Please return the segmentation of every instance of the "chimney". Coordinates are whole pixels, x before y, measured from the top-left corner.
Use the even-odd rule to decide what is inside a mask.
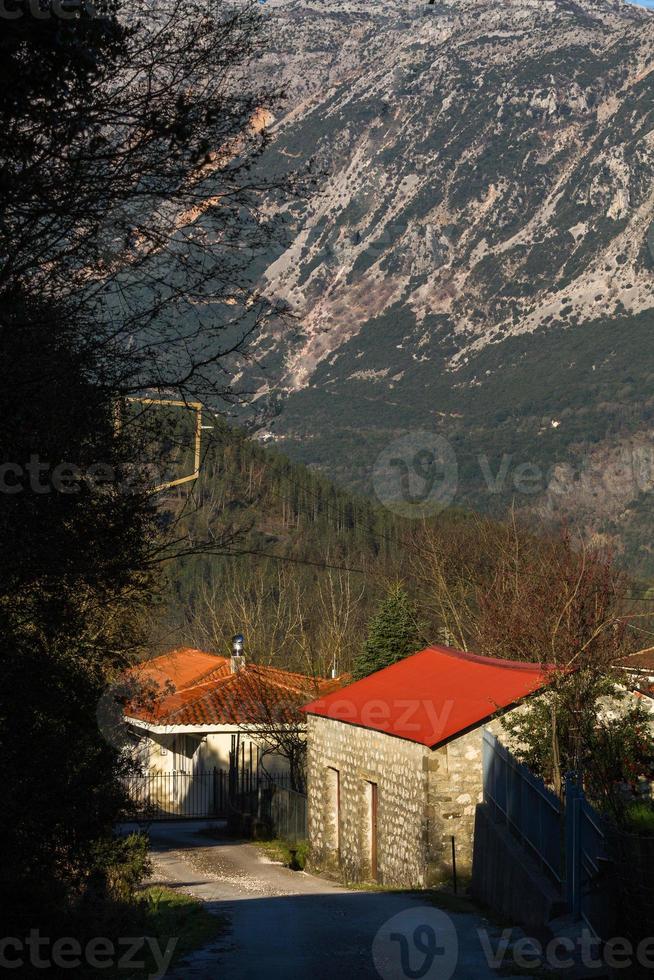
[[[244,648],[244,636],[241,634],[236,634],[232,639],[232,650],[230,662],[231,672],[235,674],[245,667],[245,657],[243,652]]]

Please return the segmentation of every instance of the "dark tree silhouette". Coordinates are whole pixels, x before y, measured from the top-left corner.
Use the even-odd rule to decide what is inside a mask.
[[[0,121],[3,127],[0,170],[3,219],[0,225],[0,298],[17,285],[26,286],[45,300],[66,300],[89,316],[102,367],[124,391],[158,388],[207,397],[231,396],[228,372],[261,325],[275,314],[256,288],[258,261],[276,233],[275,219],[266,216],[279,188],[268,181],[253,167],[266,144],[266,129],[277,96],[257,80],[256,61],[266,40],[257,3],[173,2],[153,6],[118,2],[100,6],[72,21],[53,15],[38,20],[28,16],[4,22],[0,48]]]
[[[128,847],[112,838],[112,825],[124,803],[120,779],[126,763],[118,747],[104,739],[95,713],[102,696],[142,643],[142,614],[157,587],[156,564],[175,550],[174,535],[162,538],[162,518],[144,484],[137,465],[151,445],[152,413],[136,411],[128,424],[117,425],[117,409],[131,393],[153,390],[214,400],[233,398],[229,379],[251,336],[271,313],[256,287],[256,262],[275,230],[261,206],[279,191],[257,176],[252,166],[264,147],[271,92],[256,83],[254,65],[264,39],[256,3],[230,6],[217,0],[141,6],[119,2],[79,8],[71,19],[45,0],[36,17],[20,2],[0,33],[0,523],[1,778],[8,792],[0,824],[0,874],[5,893],[13,896],[11,935],[42,925],[53,935],[97,934],[97,917],[126,895],[143,865],[141,844]]]

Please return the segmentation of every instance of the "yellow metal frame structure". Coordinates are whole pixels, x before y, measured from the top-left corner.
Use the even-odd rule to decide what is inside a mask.
[[[179,400],[158,399],[146,397],[130,396],[125,400],[146,405],[158,405],[191,409],[196,412],[194,459],[194,472],[190,475],[155,486],[151,492],[158,493],[189,482],[197,480],[200,472],[201,449],[202,413],[203,408],[202,403]]]

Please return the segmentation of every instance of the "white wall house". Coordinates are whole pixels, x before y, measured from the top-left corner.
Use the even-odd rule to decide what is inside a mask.
[[[140,692],[125,708],[125,718],[142,771],[152,777],[150,784],[162,806],[168,793],[178,796],[182,784],[189,793],[193,777],[201,788],[211,773],[261,774],[277,778],[289,774],[289,760],[275,748],[281,731],[294,731],[302,739],[305,731],[304,716],[297,711],[301,705],[340,686],[338,681],[328,681],[282,670],[248,663],[240,650],[228,658],[190,648],[179,648],[134,668],[131,674]],[[178,776],[182,780],[157,777]]]

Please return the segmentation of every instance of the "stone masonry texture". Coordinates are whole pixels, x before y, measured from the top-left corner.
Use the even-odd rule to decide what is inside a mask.
[[[452,877],[451,836],[455,838],[457,869],[464,876],[471,872],[475,808],[482,799],[482,736],[484,727],[501,736],[501,723],[496,719],[434,750],[406,740],[320,716],[308,716],[308,758],[309,834],[312,868],[341,876],[345,881],[364,882],[374,878],[372,866],[370,783],[377,784],[377,881],[384,885],[400,887],[427,887]]]

